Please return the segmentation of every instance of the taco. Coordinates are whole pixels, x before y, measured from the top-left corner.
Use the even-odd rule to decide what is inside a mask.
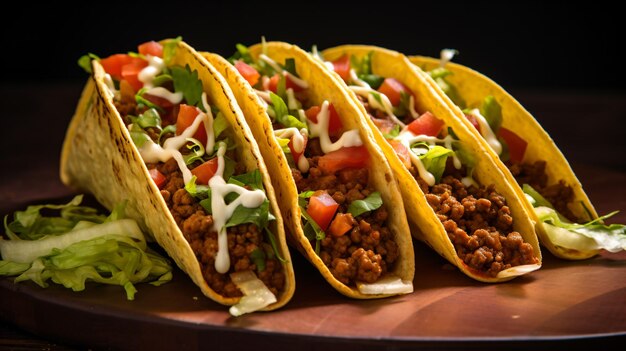
[[[67,132],[62,151],[60,172],[62,181],[69,186],[91,192],[100,203],[109,208],[122,200],[127,200],[127,214],[152,233],[156,241],[190,277],[206,296],[221,304],[232,305],[230,313],[236,315],[257,310],[273,310],[286,304],[294,294],[295,280],[280,213],[269,177],[258,148],[232,93],[223,79],[208,62],[188,45],[179,38],[141,44],[137,53],[112,55],[101,60],[92,55],[78,61],[92,72]]]
[[[441,59],[418,56],[410,57],[411,62],[420,67],[434,79],[430,80],[433,89],[440,92],[449,107],[488,147],[501,161],[503,171],[523,199],[531,216],[536,223],[536,228],[541,244],[557,257],[574,260],[585,259],[595,256],[601,248],[613,252],[626,249],[626,226],[615,224],[607,226],[601,222],[617,212],[599,218],[597,213],[565,157],[547,133],[532,115],[514,98],[495,82],[482,74],[467,67],[449,62],[455,54],[454,50],[444,49],[441,53]]]
[[[377,47],[347,45],[328,49],[312,55],[324,61],[337,81],[343,81],[347,90],[360,105],[368,125],[386,155],[399,182],[407,214],[416,238],[425,242],[468,276],[482,282],[496,282],[505,281],[540,268],[541,254],[534,228],[518,196],[494,161],[465,124],[458,121],[450,109],[403,54]]]
[[[322,65],[297,46],[281,42],[264,42],[248,48],[240,44],[235,55],[229,61],[215,54],[206,53],[205,57],[221,72],[229,83],[259,144],[273,181],[291,243],[310,261],[336,290],[350,298],[369,299],[413,292],[414,255],[411,237],[399,190],[387,161],[364,124],[358,108],[338,83],[330,76]]]

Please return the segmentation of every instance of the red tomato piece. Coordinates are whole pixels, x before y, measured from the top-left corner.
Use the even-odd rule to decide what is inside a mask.
[[[253,86],[258,82],[260,77],[260,73],[254,68],[251,66],[240,60],[236,61],[234,66],[243,77],[246,81],[247,80],[250,85]]]
[[[426,135],[434,137],[438,135],[441,129],[444,125],[443,121],[436,118],[431,112],[426,112],[420,116],[408,125],[407,128],[413,133],[417,135]]]
[[[350,214],[338,213],[331,223],[329,229],[330,234],[336,237],[342,236],[352,229],[354,220]]]
[[[338,208],[339,204],[325,191],[316,191],[310,198],[306,211],[322,230],[326,231]]]
[[[106,73],[110,74],[114,79],[118,80],[122,80],[122,70],[123,66],[133,63],[146,62],[146,66],[147,65],[146,61],[138,57],[133,57],[127,54],[115,54],[100,60],[100,63],[103,67]]]
[[[401,101],[401,94],[406,93],[411,94],[410,90],[403,84],[399,81],[393,78],[385,78],[381,85],[378,89],[379,92],[386,95],[390,101],[393,106],[397,106]]]
[[[163,55],[163,46],[159,43],[155,41],[150,41],[139,45],[138,48],[139,53],[145,56],[148,55],[160,57],[164,56]]]
[[[288,75],[284,77],[286,78],[285,89],[287,89],[292,88],[294,92],[299,92],[305,89],[296,84],[290,79]],[[270,78],[269,85],[269,90],[275,93],[277,92],[277,86],[280,79],[280,74],[276,73],[278,74],[276,74]]]
[[[334,135],[344,129],[340,118],[332,103],[329,103],[329,115],[330,113],[329,119],[328,130],[330,135]],[[313,106],[308,109],[305,112],[306,117],[314,123],[318,123],[317,116],[321,110],[321,106]]]
[[[185,129],[192,125],[195,119],[201,112],[197,107],[184,104],[180,104],[180,107],[176,123],[176,134],[179,135],[183,133]],[[192,137],[194,138],[204,145],[206,144],[207,140],[207,136],[205,127],[203,122],[202,122]]]
[[[396,154],[407,169],[410,169],[412,164],[410,157],[408,148],[398,140],[388,140],[389,144],[391,145],[394,150]]]
[[[510,161],[513,163],[521,163],[524,157],[525,151],[527,147],[527,142],[512,131],[501,126],[498,132],[498,136],[502,138],[507,144],[510,157]]]
[[[364,146],[359,146],[355,147],[345,147],[336,151],[330,152],[319,158],[318,166],[325,174],[331,174],[345,168],[364,168],[368,166],[369,162],[369,154],[367,150]]]
[[[473,114],[469,114],[465,113],[465,116],[476,129],[480,133],[481,131],[480,126],[478,120]]]
[[[348,82],[350,78],[350,57],[348,54],[344,54],[343,56],[336,60],[332,62],[334,70],[345,82]]]
[[[122,79],[127,81],[133,88],[136,92],[143,87],[143,82],[140,81],[138,77],[139,73],[148,65],[147,61],[143,60],[132,62],[123,66],[121,72]]]
[[[165,184],[167,180],[167,178],[159,171],[155,168],[149,170],[149,173],[152,179],[158,188],[161,189]]]
[[[196,184],[208,184],[209,180],[214,176],[217,171],[218,167],[218,158],[216,157],[205,162],[191,170],[192,174],[197,177]]]

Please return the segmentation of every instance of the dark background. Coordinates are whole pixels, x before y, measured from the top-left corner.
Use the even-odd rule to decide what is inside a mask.
[[[2,25],[2,65],[5,69],[1,76],[3,81],[82,81],[86,75],[74,64],[81,55],[91,52],[103,57],[115,53],[136,50],[136,45],[145,41],[179,36],[198,49],[230,56],[238,42],[249,45],[262,39],[288,41],[309,50],[314,43],[320,48],[352,43],[379,45],[405,53],[437,56],[441,48],[456,48],[461,54],[454,60],[486,74],[507,88],[623,89],[624,70],[620,69],[624,15],[614,7],[594,1],[582,6],[564,2],[541,3],[500,1],[496,2],[404,2],[382,1],[373,3],[364,1],[334,2],[296,1],[282,3],[270,1],[214,3],[209,1],[198,3],[172,1],[163,3],[145,2],[134,4],[111,2],[83,2],[80,6],[19,4],[16,11],[4,11]]]

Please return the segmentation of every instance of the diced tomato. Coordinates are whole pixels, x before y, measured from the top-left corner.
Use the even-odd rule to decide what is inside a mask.
[[[339,204],[325,191],[316,191],[310,198],[306,211],[324,232],[326,231],[338,208]]]
[[[163,55],[163,46],[159,43],[155,41],[150,41],[139,45],[138,48],[139,53],[145,56],[148,55],[160,57],[164,56]]]
[[[114,79],[118,80],[122,79],[122,67],[128,64],[142,62],[146,62],[145,60],[138,57],[133,57],[127,54],[115,54],[100,60],[100,63],[103,67],[106,73],[110,74]]]
[[[480,126],[478,120],[473,114],[469,114],[465,113],[464,115],[479,132],[481,132]]]
[[[288,144],[288,146],[290,150],[295,163],[298,164],[298,161],[300,157],[304,152],[308,139],[307,135],[305,134],[303,135],[304,139],[303,148],[300,152],[296,152],[294,149],[293,143],[294,137],[291,138]]]
[[[195,119],[201,112],[197,107],[191,106],[184,104],[180,104],[180,107],[176,123],[176,134],[179,135],[183,133],[185,129],[192,125]],[[207,140],[207,136],[205,127],[203,121],[198,128],[193,136],[197,140],[204,145],[206,144]]]
[[[133,88],[136,92],[143,87],[143,82],[140,81],[138,77],[139,73],[148,65],[147,61],[143,60],[132,62],[123,66],[121,73],[122,79],[126,80]]]
[[[525,151],[527,147],[527,142],[512,131],[501,126],[498,132],[497,131],[498,136],[502,138],[507,144],[510,157],[510,161],[513,163],[521,163],[524,157]]]
[[[161,189],[166,182],[167,180],[165,176],[159,171],[155,168],[149,169],[149,173],[152,179],[158,188]]]
[[[393,78],[385,78],[381,85],[378,89],[379,92],[384,94],[388,97],[390,101],[393,106],[397,106],[401,101],[401,95],[403,92],[406,93],[411,94],[411,91],[403,84],[399,81]]]
[[[254,68],[251,66],[240,60],[236,61],[234,66],[243,77],[243,78],[247,80],[250,85],[253,86],[257,83],[260,77],[260,73]]]
[[[334,70],[345,82],[348,82],[350,78],[350,57],[348,54],[344,54],[343,56],[336,60],[332,62]]]
[[[437,119],[431,112],[426,112],[420,116],[408,125],[407,128],[413,133],[417,135],[437,136],[444,124],[441,120]]]
[[[410,169],[412,163],[410,157],[408,148],[398,140],[388,140],[389,144],[391,145],[394,150],[396,154],[407,169]]]
[[[377,127],[380,131],[381,133],[385,134],[391,132],[396,124],[393,122],[389,120],[382,118],[375,118],[373,117],[371,118],[373,122]]]
[[[277,89],[278,83],[280,79],[280,74],[276,73],[278,74],[276,74],[270,78],[269,85],[269,90],[275,93],[277,92]],[[290,76],[286,76],[285,89],[287,89],[292,88],[294,92],[298,92],[303,90],[303,88],[293,82],[289,77]]]
[[[332,221],[330,225],[329,230],[330,234],[336,237],[342,236],[352,229],[353,224],[354,220],[351,214],[338,213]]]
[[[334,135],[334,134],[343,130],[343,126],[340,118],[332,103],[329,103],[329,115],[330,113],[329,119],[328,130],[330,135]],[[321,109],[321,106],[313,106],[308,109],[305,112],[306,117],[314,123],[318,123],[317,117]]]
[[[339,170],[346,168],[363,168],[368,166],[369,162],[369,154],[367,150],[364,146],[360,146],[356,147],[345,147],[338,150],[326,154],[319,158],[318,166],[324,173],[331,174]]]
[[[191,170],[191,173],[197,177],[196,184],[208,184],[209,181],[217,171],[218,167],[218,158],[216,157],[207,161]]]

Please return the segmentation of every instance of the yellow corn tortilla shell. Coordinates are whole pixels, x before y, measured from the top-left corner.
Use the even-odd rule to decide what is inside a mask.
[[[514,219],[514,229],[520,233],[525,241],[533,247],[535,255],[540,263],[536,265],[515,266],[502,271],[495,277],[490,277],[466,265],[459,257],[442,224],[428,203],[416,180],[407,169],[370,118],[365,119],[376,139],[386,155],[399,182],[408,218],[412,226],[414,237],[425,242],[468,276],[481,282],[500,282],[509,280],[540,268],[542,258],[534,226],[517,192],[506,180],[505,176],[484,143],[478,142],[475,135],[466,124],[461,122],[427,80],[428,76],[419,73],[419,68],[411,64],[406,56],[394,51],[374,46],[356,45],[345,45],[324,50],[321,54],[325,61],[333,61],[346,54],[361,58],[373,51],[371,64],[373,73],[384,77],[398,79],[412,91],[416,98],[416,108],[419,113],[430,112],[452,129],[475,159],[476,163],[473,175],[475,180],[484,185],[495,184],[496,191],[505,197]],[[357,96],[343,83],[346,90],[351,92],[354,100],[358,101]],[[343,82],[338,74],[333,72],[333,77],[337,80]],[[362,113],[367,116],[365,108],[359,103]]]
[[[60,174],[63,183],[79,190],[91,193],[101,204],[110,209],[122,200],[128,199],[126,210],[128,215],[138,221],[143,230],[151,234],[156,241],[201,290],[203,294],[221,304],[230,305],[238,303],[241,298],[222,296],[211,289],[203,277],[200,264],[188,242],[177,225],[157,187],[150,177],[148,170],[132,140],[126,126],[116,109],[105,81],[105,71],[95,59],[92,63],[93,74],[88,80],[66,134],[61,155]],[[179,42],[171,65],[189,65],[192,71],[197,71],[209,101],[217,106],[224,115],[232,128],[231,133],[241,152],[241,162],[245,163],[247,170],[259,169],[272,212],[277,219],[271,223],[271,230],[276,235],[278,249],[287,262],[283,264],[286,284],[274,303],[264,309],[273,310],[286,304],[294,294],[295,278],[285,236],[282,220],[271,183],[257,145],[227,84],[209,63],[184,42]]]
[[[294,58],[298,75],[310,84],[308,89],[312,104],[320,104],[325,100],[330,100],[340,116],[345,129],[359,129],[359,134],[370,155],[371,166],[369,174],[370,183],[380,193],[389,215],[387,222],[400,251],[399,257],[390,273],[405,282],[413,282],[415,266],[412,240],[405,213],[402,209],[402,199],[391,169],[380,149],[373,140],[370,131],[365,127],[357,106],[336,81],[330,76],[322,65],[297,46],[281,42],[267,42],[265,46],[265,54],[281,64],[287,58]],[[203,53],[208,60],[222,73],[232,89],[246,117],[252,131],[258,143],[271,176],[290,237],[290,241],[320,272],[327,281],[338,291],[348,297],[359,299],[382,298],[396,294],[363,294],[357,288],[348,286],[337,280],[315,252],[314,248],[304,234],[298,202],[298,191],[286,158],[273,133],[272,123],[263,104],[249,84],[227,60],[215,54]],[[256,60],[261,52],[261,44],[249,47],[252,55]]]
[[[543,159],[547,162],[546,173],[548,177],[548,184],[554,184],[562,180],[571,187],[574,193],[574,200],[567,206],[576,217],[588,221],[598,217],[597,213],[568,162],[553,140],[537,121],[517,100],[491,79],[480,73],[465,66],[453,63],[447,63],[445,68],[454,73],[446,77],[447,81],[454,85],[460,95],[466,102],[468,106],[479,106],[486,96],[491,95],[498,101],[502,108],[503,121],[502,126],[513,131],[528,143],[524,158],[524,163],[532,163]],[[583,251],[570,249],[558,246],[551,242],[536,214],[531,203],[527,201],[521,188],[506,166],[500,162],[503,170],[509,182],[513,184],[524,203],[533,220],[537,223],[536,228],[541,244],[556,256],[564,259],[579,260],[595,256],[599,250]],[[426,71],[439,67],[440,60],[434,58],[419,56],[413,56],[408,59],[414,64]],[[442,98],[459,118],[465,122],[469,123],[460,108],[451,101],[433,80],[429,80],[435,85],[433,89],[440,92]],[[479,139],[483,139],[479,132],[474,128],[469,128],[476,134]]]

